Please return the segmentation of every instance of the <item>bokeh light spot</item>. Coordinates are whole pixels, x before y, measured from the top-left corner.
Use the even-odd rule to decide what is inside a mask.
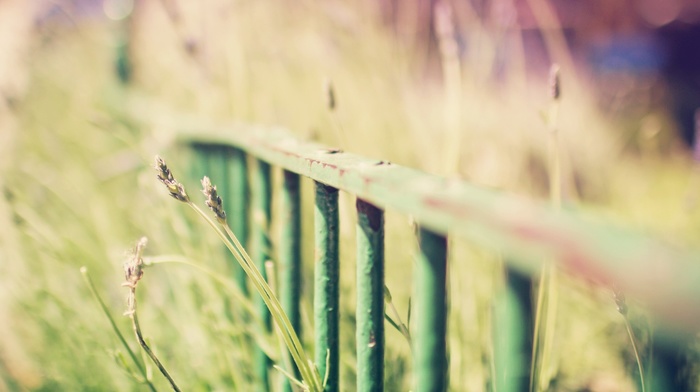
[[[123,19],[129,16],[133,10],[134,4],[133,0],[103,0],[103,11],[106,17],[112,20],[118,21]]]

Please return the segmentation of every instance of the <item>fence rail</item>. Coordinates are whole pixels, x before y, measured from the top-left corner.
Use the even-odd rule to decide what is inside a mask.
[[[203,130],[195,127],[179,133],[179,141],[192,146],[202,155],[220,154],[228,163],[232,194],[240,200],[232,201],[235,211],[245,212],[245,154],[257,159],[258,193],[255,197],[253,232],[260,244],[258,260],[264,262],[269,255],[268,227],[270,219],[270,166],[283,168],[283,223],[280,256],[283,303],[287,312],[298,316],[300,218],[299,179],[301,175],[316,181],[315,224],[316,244],[314,307],[316,362],[322,374],[328,374],[329,390],[338,390],[338,189],[356,195],[358,212],[357,273],[358,300],[357,323],[358,390],[382,390],[384,315],[384,233],[383,210],[390,209],[412,216],[417,225],[419,252],[414,297],[414,312],[420,313],[413,336],[415,390],[443,390],[447,384],[446,318],[447,314],[446,284],[447,236],[455,235],[502,253],[513,267],[527,274],[539,272],[545,259],[554,261],[565,271],[603,285],[615,285],[631,297],[640,301],[669,326],[689,330],[700,329],[700,258],[698,252],[673,248],[648,236],[602,223],[591,216],[569,211],[554,211],[542,203],[421,172],[384,161],[369,159],[314,143],[300,141],[282,129],[243,125],[234,125],[224,128]],[[239,227],[245,238],[247,229]]]

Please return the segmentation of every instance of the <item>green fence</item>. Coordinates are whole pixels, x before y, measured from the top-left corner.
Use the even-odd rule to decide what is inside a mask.
[[[561,270],[605,286],[615,286],[642,303],[671,330],[696,331],[700,325],[700,261],[697,253],[673,248],[647,236],[601,223],[594,217],[573,212],[557,212],[540,203],[523,198],[473,186],[465,182],[435,176],[384,161],[372,160],[314,143],[299,141],[281,129],[241,125],[221,129],[194,130],[180,133],[180,141],[194,148],[199,167],[207,167],[226,199],[234,231],[243,243],[254,242],[257,254],[253,256],[261,269],[270,256],[271,240],[269,234],[272,191],[281,192],[281,237],[278,242],[280,297],[292,323],[299,329],[301,214],[300,177],[307,177],[315,181],[315,243],[314,312],[315,360],[321,374],[328,374],[328,390],[339,390],[339,233],[338,190],[345,191],[357,197],[357,298],[356,321],[357,388],[363,391],[383,390],[384,360],[384,209],[391,209],[411,216],[416,223],[419,250],[414,272],[413,311],[415,323],[412,334],[415,391],[444,390],[448,387],[448,349],[446,341],[448,236],[465,239],[481,246],[501,252],[515,273],[509,281],[514,287],[528,286],[520,276],[539,272],[545,260],[554,260]],[[271,167],[283,169],[283,183],[280,189],[272,190]],[[263,376],[267,365],[262,354],[259,370]],[[250,216],[252,223],[249,233],[246,223]],[[520,304],[527,307],[528,298]]]

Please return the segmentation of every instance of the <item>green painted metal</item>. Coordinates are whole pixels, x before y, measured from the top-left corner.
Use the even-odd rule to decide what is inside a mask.
[[[471,185],[465,182],[437,177],[407,168],[338,151],[316,143],[301,142],[282,129],[246,125],[234,126],[220,129],[212,128],[208,132],[194,131],[181,133],[182,141],[216,143],[235,146],[272,164],[308,177],[352,194],[375,205],[409,214],[426,228],[442,234],[458,234],[482,246],[502,253],[514,268],[529,274],[539,272],[544,260],[555,260],[564,270],[600,284],[610,285],[614,282],[630,297],[643,303],[668,325],[683,326],[689,329],[700,329],[700,252],[671,247],[646,235],[603,223],[591,214],[582,215],[572,211],[553,211],[547,204]]]
[[[190,199],[197,203],[201,203],[205,198],[201,191],[202,189],[201,181],[204,176],[209,177],[211,181],[217,188],[220,194],[228,193],[228,185],[229,187],[226,158],[225,146],[219,145],[204,145],[202,148],[206,158],[206,169],[205,173],[197,178],[198,183],[196,187],[190,190]],[[222,243],[220,247],[222,257],[225,257],[229,265],[238,265],[233,256]],[[224,204],[224,208],[228,208],[228,204]]]
[[[447,275],[447,240],[445,236],[435,233],[430,230],[419,227],[417,232],[419,248],[414,270],[414,289],[413,298],[415,330],[412,336],[413,354],[414,384],[414,391],[446,391],[448,386],[447,318],[448,308]]]
[[[271,194],[272,190],[271,177],[271,169],[270,164],[261,160],[257,160],[256,171],[255,203],[253,212],[254,246],[255,254],[254,261],[261,274],[267,279],[265,264],[271,257],[271,244],[270,235],[271,213]],[[255,354],[256,368],[256,373],[261,382],[260,386],[260,390],[265,391],[270,391],[270,376],[269,372],[272,362],[262,350],[257,350]],[[256,295],[256,306],[259,310],[261,318],[266,328],[271,332],[271,316],[262,298]]]
[[[192,145],[192,163],[189,168],[189,175],[185,184],[190,199],[196,201],[198,196],[202,194],[198,190],[201,186],[199,181],[209,172],[209,159],[208,155],[210,151],[211,144],[196,143]],[[190,232],[194,243],[201,243],[202,235],[201,231],[195,229]]]
[[[669,344],[668,337],[664,336],[654,336],[652,339],[651,356],[644,362],[650,364],[645,371],[646,391],[694,391],[698,390],[697,380],[694,376],[695,372],[694,368],[697,366],[697,352],[693,346],[694,342],[698,341],[696,336],[685,336],[683,340],[689,344],[683,345]],[[639,373],[635,372],[633,378],[637,385],[637,389],[641,391],[641,385],[639,382]]]
[[[193,201],[201,197],[201,192],[195,191],[201,188],[201,180],[204,175],[208,176],[219,191],[228,215],[228,223],[243,245],[248,242],[248,177],[246,156],[240,149],[218,144],[195,144],[193,149],[195,163],[192,167],[190,177],[192,184],[188,184],[187,188]],[[222,246],[223,257],[228,260],[228,264],[233,271],[233,275],[243,293],[248,293],[247,284],[247,277],[235,258],[226,247]]]
[[[228,223],[234,233],[243,245],[247,247],[249,234],[249,179],[246,155],[242,150],[228,147],[226,151],[227,183],[226,189],[219,192],[223,198],[224,204],[228,217]],[[242,289],[243,293],[248,293],[247,284],[247,277],[244,271],[237,262],[232,261],[232,268],[234,268],[234,275],[239,287]]]
[[[357,391],[383,391],[384,359],[384,317],[385,313],[384,288],[384,214],[381,209],[361,199],[357,199],[357,277],[356,342],[357,366]]]
[[[315,191],[314,232],[315,230],[314,313],[315,345],[315,362],[321,376],[327,379],[325,391],[332,392],[339,390],[339,287],[340,283],[339,268],[339,228],[338,189],[316,182]]]
[[[533,338],[533,316],[532,279],[516,270],[505,268],[505,283],[503,287],[496,295],[494,299],[492,329],[492,339],[494,372],[491,376],[491,390],[510,392],[529,391],[530,377],[530,365],[532,360]]]
[[[198,189],[200,179],[207,174],[209,166],[209,159],[208,155],[210,150],[211,145],[207,144],[196,143],[192,145],[193,163],[190,168],[189,178],[190,182],[186,184],[188,190],[192,193],[192,190]]]
[[[283,309],[287,315],[291,324],[298,336],[302,337],[300,309],[301,285],[301,223],[300,178],[298,174],[283,170],[283,180],[281,196],[281,235],[279,243],[279,269],[280,299]],[[293,368],[289,373],[299,378],[299,373],[290,355],[286,354],[288,358],[284,365],[290,364]],[[293,390],[286,377],[283,381],[283,390],[288,391]]]

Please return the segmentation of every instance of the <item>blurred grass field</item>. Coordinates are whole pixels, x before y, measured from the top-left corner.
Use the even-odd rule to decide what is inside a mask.
[[[35,24],[37,9],[14,2],[0,5],[0,16],[15,21],[0,37],[16,37],[13,64],[2,58],[0,88],[5,99],[0,112],[3,142],[0,172],[0,257],[0,391],[146,390],[132,375],[126,354],[80,276],[79,267],[86,266],[132,348],[138,350],[127,319],[122,267],[126,252],[142,235],[149,238],[147,257],[183,257],[230,277],[232,273],[219,243],[206,226],[161,189],[150,166],[154,155],[163,155],[182,179],[189,174],[188,156],[171,143],[178,127],[154,106],[137,108],[153,119],[129,117],[134,97],[143,97],[186,114],[216,121],[236,120],[285,126],[301,138],[312,139],[352,152],[536,198],[546,198],[546,124],[540,114],[548,109],[546,75],[495,82],[489,54],[497,40],[482,23],[482,50],[459,64],[461,82],[456,103],[438,72],[426,68],[423,55],[404,37],[398,37],[382,25],[373,3],[250,1],[227,2],[213,0],[200,2],[139,2],[130,20],[111,22],[64,7],[58,15]],[[565,205],[592,211],[620,224],[648,231],[678,245],[696,245],[700,237],[696,199],[700,186],[690,155],[674,142],[673,130],[661,109],[651,108],[646,122],[602,111],[596,104],[596,91],[574,69],[562,69],[563,89],[559,126],[565,159]],[[139,293],[141,326],[163,362],[185,390],[254,390],[249,335],[259,344],[270,344],[225,287],[191,267],[163,264],[147,268]],[[635,367],[625,328],[609,292],[566,277],[561,283],[556,347],[559,369],[556,391],[634,391]],[[493,298],[503,284],[500,254],[455,239],[450,245],[450,378],[453,391],[487,391],[493,347],[490,341]],[[354,390],[354,200],[341,194],[342,326],[342,390]],[[407,310],[414,242],[409,218],[387,211],[387,283],[401,312]],[[410,389],[410,352],[400,333],[387,326],[387,391]],[[305,181],[304,189],[305,340],[311,344],[312,183]],[[133,72],[129,85],[120,84],[115,70],[118,48],[126,39]],[[334,114],[328,111],[324,86],[329,79],[334,84],[338,105]],[[150,368],[157,390],[169,388],[156,369]],[[446,152],[457,143],[458,161]],[[634,316],[643,321],[644,310],[633,308]],[[188,191],[197,201],[200,193],[194,187]],[[26,81],[17,86],[4,80]]]

